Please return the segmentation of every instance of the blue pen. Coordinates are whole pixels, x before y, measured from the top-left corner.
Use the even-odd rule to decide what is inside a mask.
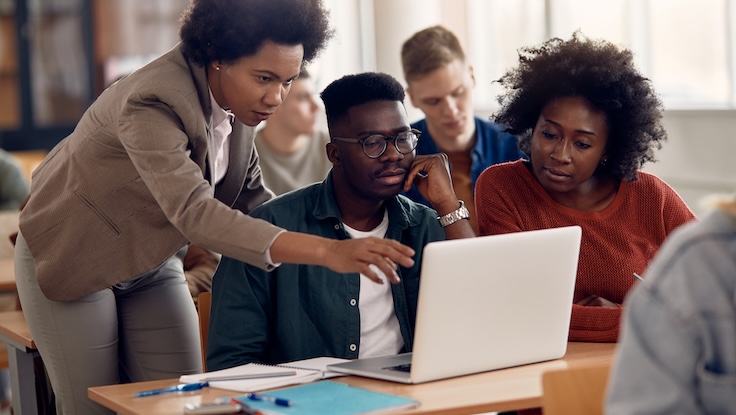
[[[201,382],[197,383],[181,384],[161,389],[151,390],[138,392],[134,394],[134,397],[142,397],[158,395],[166,393],[177,392],[184,392],[200,390],[205,387],[209,386],[208,382]]]
[[[255,401],[266,401],[274,403],[275,405],[284,406],[292,406],[293,402],[287,399],[264,395],[253,393],[249,393],[237,398],[246,398]]]

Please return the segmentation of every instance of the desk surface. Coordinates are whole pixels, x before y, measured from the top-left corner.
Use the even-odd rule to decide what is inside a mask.
[[[0,312],[0,338],[4,338],[10,341],[14,341],[30,349],[36,349],[36,346],[33,340],[29,329],[26,323],[22,311],[6,311],[4,312]]]
[[[406,412],[406,414],[470,414],[482,412],[508,411],[541,406],[542,386],[541,378],[545,371],[575,366],[608,363],[612,361],[615,344],[587,343],[570,342],[566,354],[562,359],[416,385],[408,385],[352,376],[331,379],[372,390],[415,398],[421,402],[420,407]],[[238,395],[239,393],[207,387],[200,391],[176,394],[166,394],[150,397],[134,398],[133,394],[138,391],[162,388],[177,384],[177,379],[95,387],[89,388],[88,394],[91,399],[123,415],[150,414],[182,414],[184,403],[212,402],[217,397]]]
[[[0,292],[8,292],[16,290],[16,286],[14,268],[14,258],[4,258],[0,260]]]

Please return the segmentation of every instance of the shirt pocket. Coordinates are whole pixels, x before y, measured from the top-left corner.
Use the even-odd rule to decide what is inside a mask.
[[[705,413],[722,414],[736,414],[736,404],[734,400],[734,395],[736,392],[736,374],[732,373],[718,373],[701,366],[696,373],[696,386],[699,390],[700,403],[703,407]]]

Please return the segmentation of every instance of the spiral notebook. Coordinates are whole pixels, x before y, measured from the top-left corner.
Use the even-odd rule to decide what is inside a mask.
[[[250,363],[226,369],[194,375],[184,375],[178,380],[182,383],[208,382],[209,387],[241,392],[255,392],[273,388],[305,383],[343,375],[326,369],[327,365],[345,362],[349,360],[330,357],[318,357],[275,365],[271,365],[256,363]]]

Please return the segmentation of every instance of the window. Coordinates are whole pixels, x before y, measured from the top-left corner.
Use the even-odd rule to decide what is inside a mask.
[[[91,28],[90,0],[0,0],[0,107],[3,113],[0,117],[0,145],[3,149],[11,151],[43,148],[48,149],[72,131],[76,122],[93,99],[92,39],[89,35]]]
[[[638,68],[652,80],[667,109],[736,108],[736,75],[733,62],[734,39],[731,34],[731,26],[736,20],[736,0],[468,0],[469,32],[468,58],[476,68],[477,87],[476,102],[480,108],[492,111],[497,107],[496,96],[499,91],[489,82],[500,77],[507,68],[515,66],[518,58],[516,51],[521,46],[538,44],[551,37],[569,38],[574,31],[579,29],[590,38],[603,38],[631,49],[634,53]]]
[[[373,46],[369,43],[373,36],[373,32],[369,31],[373,23],[372,8],[360,0],[325,0],[324,4],[330,13],[330,23],[335,30],[334,37],[329,41],[325,50],[312,61],[308,69],[316,83],[317,91],[322,91],[330,82],[347,74],[353,74],[368,70],[375,65],[373,58],[365,55],[364,51],[373,50]]]

